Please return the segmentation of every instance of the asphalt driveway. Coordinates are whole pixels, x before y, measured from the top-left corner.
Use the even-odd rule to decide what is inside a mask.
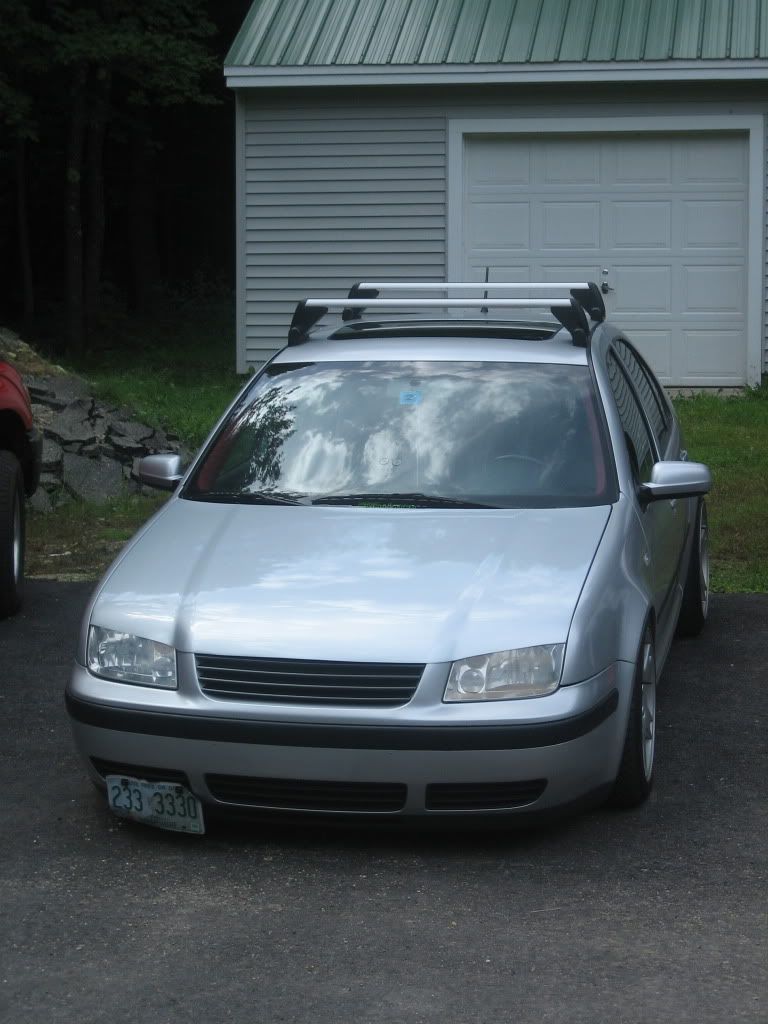
[[[201,840],[153,831],[113,819],[87,781],[73,754],[62,702],[74,637],[90,585],[31,582],[24,614],[0,625],[0,848],[0,1020],[10,1022],[265,1022],[434,1022],[464,1024],[496,1022],[765,1022],[768,1016],[766,887],[767,818],[768,596],[718,597],[704,638],[676,644],[659,693],[658,785],[648,805],[632,813],[600,811],[536,832],[506,835],[425,835],[316,828],[220,828]]]

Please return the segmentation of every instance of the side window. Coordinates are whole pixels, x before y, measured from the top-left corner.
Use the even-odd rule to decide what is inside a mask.
[[[659,392],[660,386],[634,350],[623,339],[616,339],[614,345],[632,382],[658,442],[659,451],[664,453],[670,432],[669,418],[663,399]]]
[[[622,424],[630,458],[636,478],[641,483],[649,481],[655,460],[655,454],[651,436],[639,405],[626,376],[613,353],[609,352],[606,363],[610,383]]]

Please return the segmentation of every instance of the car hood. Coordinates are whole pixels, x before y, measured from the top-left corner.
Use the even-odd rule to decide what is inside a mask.
[[[558,509],[382,509],[351,507],[238,506],[173,499],[136,540],[107,577],[95,601],[90,620],[95,624],[141,635],[197,653],[361,661],[445,662],[471,655],[524,646],[565,641],[577,600],[610,513],[610,506]]]

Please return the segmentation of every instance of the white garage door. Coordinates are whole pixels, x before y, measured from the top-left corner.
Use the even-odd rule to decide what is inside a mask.
[[[535,137],[478,135],[465,137],[463,232],[464,272],[479,281],[489,266],[490,280],[547,280],[588,278],[612,287],[606,298],[609,316],[627,331],[665,383],[698,386],[734,386],[747,382],[746,300],[747,296],[747,139],[743,134],[722,134]]]

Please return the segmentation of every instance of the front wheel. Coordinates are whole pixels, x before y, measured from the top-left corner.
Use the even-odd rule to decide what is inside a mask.
[[[702,499],[698,505],[694,527],[695,529],[677,628],[678,636],[696,636],[701,632],[707,619],[709,604],[709,536],[708,519],[706,502]]]
[[[20,465],[15,455],[8,451],[0,450],[0,619],[18,612],[21,605],[23,585],[23,570],[25,533],[23,476]]]
[[[646,800],[652,788],[655,750],[656,724],[656,665],[654,635],[651,626],[647,625],[644,634],[636,664],[627,729],[620,767],[609,802],[613,807],[630,808],[640,805]]]

